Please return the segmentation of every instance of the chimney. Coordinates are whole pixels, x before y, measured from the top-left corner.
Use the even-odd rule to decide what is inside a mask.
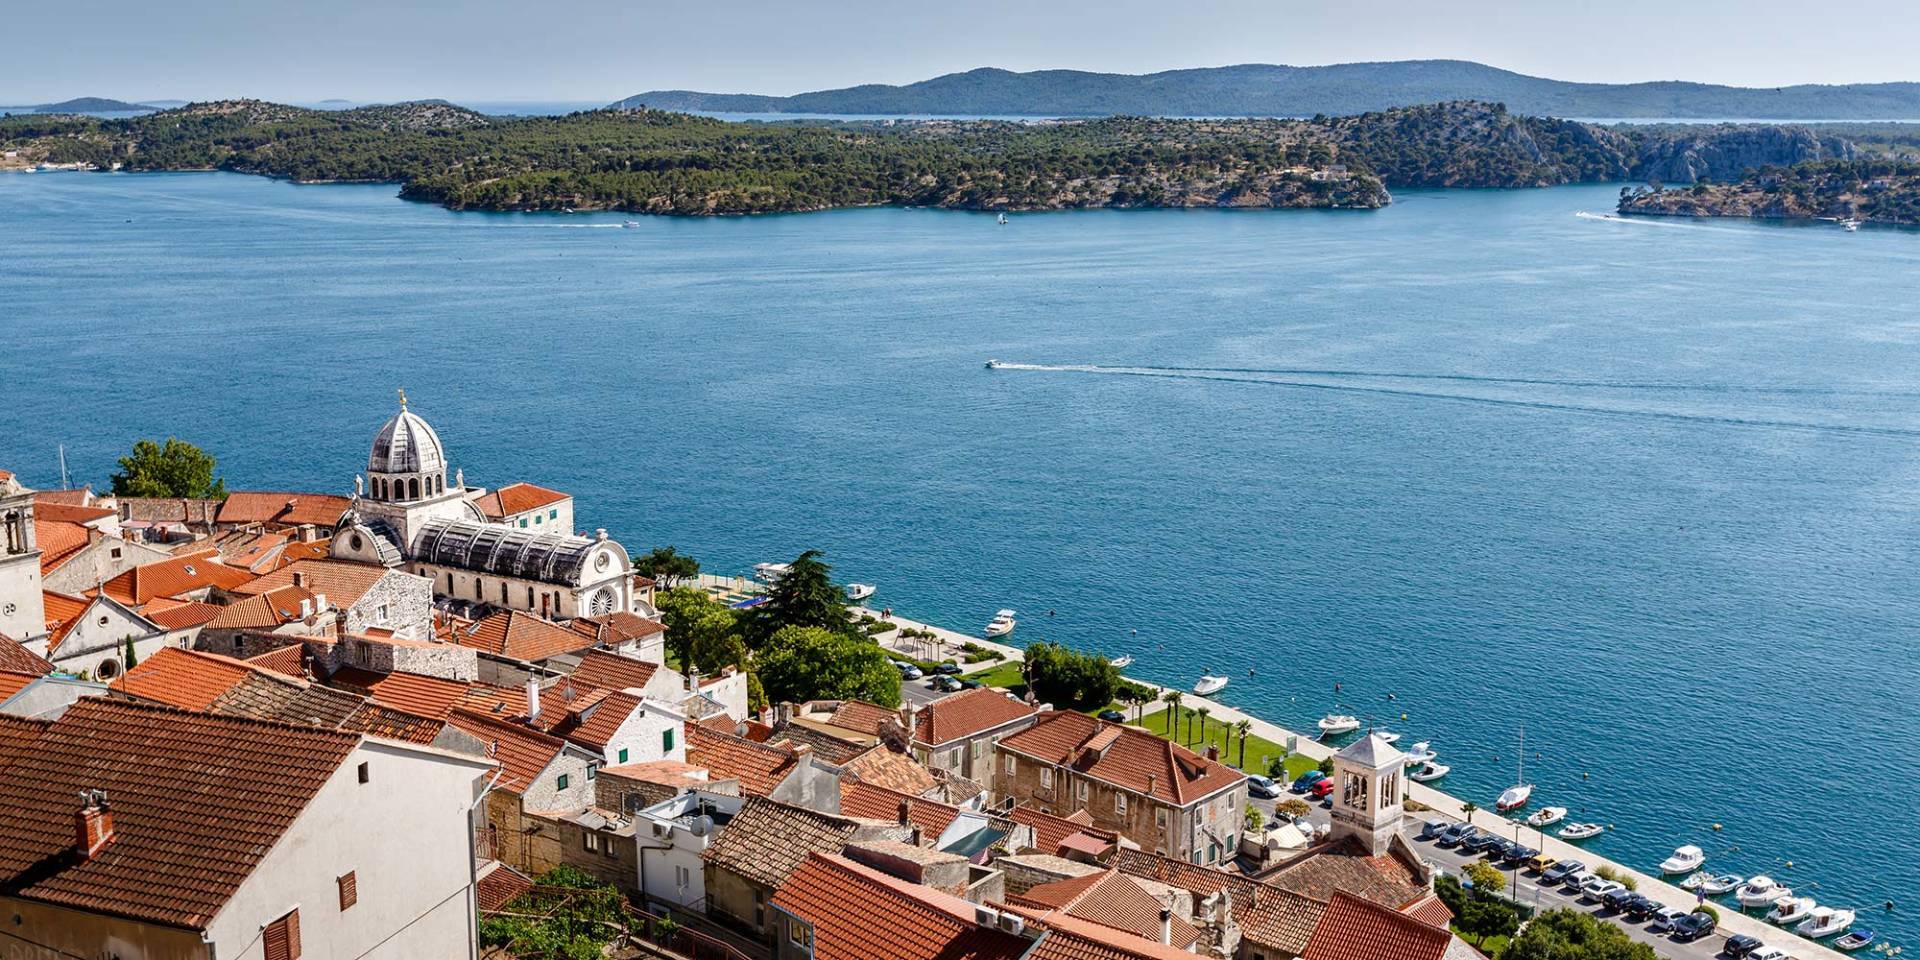
[[[292,585],[297,588],[305,588],[307,580],[305,573],[301,571],[296,571],[292,573]]]
[[[1165,945],[1171,945],[1172,931],[1172,911],[1171,907],[1163,904],[1160,913],[1160,919],[1161,929],[1160,942]]]
[[[900,826],[909,826],[911,823],[911,806],[909,802],[903,799],[899,803],[897,807],[897,820]]]
[[[1219,759],[1219,745],[1209,744],[1206,753],[1207,760],[1217,762]]]
[[[541,709],[540,702],[540,686],[538,677],[529,677],[526,685],[528,708],[528,720],[535,720],[539,718]]]
[[[113,841],[114,833],[111,812],[107,802],[105,790],[80,791],[81,805],[75,816],[75,852],[82,861],[92,859]]]
[[[305,598],[300,600],[299,615],[302,620],[309,618],[313,615],[313,600]]]

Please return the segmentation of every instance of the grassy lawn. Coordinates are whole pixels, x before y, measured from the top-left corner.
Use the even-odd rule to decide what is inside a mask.
[[[1004,689],[1023,696],[1025,691],[1021,667],[1018,662],[1005,661],[987,667],[987,669],[963,674],[966,678],[977,680],[987,686]]]
[[[1477,941],[1471,936],[1461,932],[1450,924],[1450,928],[1465,941],[1475,946],[1480,952],[1489,957],[1498,957],[1511,940],[1508,936],[1500,935],[1489,937],[1482,941]]]

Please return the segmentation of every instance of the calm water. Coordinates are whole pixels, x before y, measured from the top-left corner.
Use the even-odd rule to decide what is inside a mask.
[[[1455,770],[1445,786],[1485,805],[1514,778],[1515,729],[1524,723],[1537,801],[1617,825],[1596,848],[1647,868],[1680,843],[1702,843],[1719,869],[1780,874],[1824,902],[1865,907],[1893,897],[1906,912],[1861,922],[1912,939],[1920,906],[1913,797],[1919,788],[1920,416],[1919,233],[1730,223],[1619,222],[1576,215],[1609,208],[1615,188],[1405,194],[1385,212],[1091,212],[1013,217],[895,209],[711,220],[464,214],[398,201],[391,186],[297,186],[239,175],[0,176],[0,294],[7,332],[0,358],[0,464],[52,486],[61,442],[78,479],[100,484],[135,438],[177,434],[210,448],[235,486],[346,491],[402,386],[475,484],[533,480],[575,493],[583,529],[603,525],[634,550],[671,542],[725,573],[815,547],[902,612],[969,629],[1004,605],[1024,611],[1020,632],[1137,656],[1137,675],[1183,687],[1208,668],[1237,676],[1224,698],[1297,726],[1339,705],[1434,742]],[[983,370],[989,356],[1035,369]]]

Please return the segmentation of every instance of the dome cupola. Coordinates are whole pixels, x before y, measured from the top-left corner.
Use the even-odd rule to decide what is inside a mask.
[[[384,424],[374,439],[367,464],[369,495],[375,500],[391,502],[430,499],[445,493],[447,462],[442,442],[432,427],[422,418],[408,409],[405,393],[400,390],[400,410]]]

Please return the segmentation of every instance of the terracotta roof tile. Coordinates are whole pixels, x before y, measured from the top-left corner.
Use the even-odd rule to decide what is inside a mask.
[[[455,630],[452,635],[453,642],[488,653],[520,661],[535,662],[590,647],[592,640],[532,614],[514,610],[497,612],[475,623],[469,628]]]
[[[310,611],[317,595],[305,588],[287,585],[242,598],[224,608],[208,625],[214,629],[271,629],[288,624],[302,621],[301,608],[302,601],[306,602]],[[307,617],[315,616],[310,612]]]
[[[222,564],[214,550],[203,551],[138,566],[115,577],[102,585],[101,592],[131,606],[138,607],[158,597],[174,597],[212,587],[233,591],[253,578],[251,572]]]
[[[956,896],[903,881],[838,856],[813,852],[795,869],[773,898],[773,904],[813,925],[813,960],[1013,960],[1024,955],[1033,944],[1029,939],[978,925],[973,904]]]
[[[243,662],[219,655],[170,647],[163,647],[112,682],[111,688],[124,694],[186,710],[205,711],[223,694],[246,678],[254,670]]]
[[[897,723],[900,717],[896,711],[873,703],[857,700],[841,701],[827,722],[835,726],[876,737],[891,723]]]
[[[566,721],[554,728],[551,732],[572,742],[586,746],[598,751],[603,751],[625,721],[637,710],[641,708],[642,698],[628,693],[616,691],[608,693],[583,709],[570,712]]]
[[[1046,813],[1034,807],[1022,805],[1016,807],[1007,814],[1010,820],[1033,827],[1035,834],[1035,847],[1041,851],[1050,854],[1056,852],[1064,841],[1075,835],[1085,834],[1110,844],[1118,840],[1117,834],[1094,828],[1077,820]],[[1083,816],[1085,811],[1075,811]]]
[[[36,516],[34,526],[35,544],[41,552],[40,569],[43,574],[53,571],[61,566],[87,546],[96,532],[76,523],[52,521]]]
[[[358,736],[142,705],[106,698],[82,698],[71,705],[31,750],[15,760],[0,778],[0,807],[9,813],[0,823],[0,879],[13,897],[202,930],[359,742]],[[105,790],[116,830],[107,853],[82,862],[65,855],[72,845],[76,795],[87,788]],[[209,797],[245,797],[247,802],[207,802]]]
[[[401,672],[380,673],[350,667],[337,670],[329,679],[330,684],[363,693],[382,705],[424,717],[439,719],[458,707],[491,717],[521,717],[526,714],[527,705],[524,692],[486,685]]]
[[[342,609],[352,606],[390,570],[384,567],[334,560],[309,559],[296,561],[270,573],[251,579],[232,589],[234,593],[254,595],[291,585],[295,574],[303,575],[307,589],[317,594],[326,594],[332,606]]]
[[[688,724],[687,729],[687,759],[689,763],[707,769],[717,779],[739,779],[743,793],[763,795],[778,787],[798,762],[790,749],[759,743],[712,729],[700,724]]]
[[[1161,911],[1166,905],[1133,878],[1116,870],[1110,869],[1102,872],[1038,885],[1007,901],[1011,903],[1046,910],[1057,910],[1074,917],[1144,938],[1159,938],[1161,934]],[[1199,938],[1198,931],[1181,916],[1171,917],[1171,946],[1184,950]]]
[[[939,783],[931,772],[908,755],[881,744],[867,750],[842,765],[842,777],[860,781],[902,793],[918,796],[933,788]]]
[[[1232,898],[1233,914],[1247,940],[1295,954],[1304,946],[1325,904],[1296,893],[1262,884],[1237,873],[1195,865],[1142,850],[1122,847],[1116,853],[1112,864],[1124,873],[1165,884],[1204,898],[1224,890]]]
[[[1035,911],[1023,906],[1007,904],[1005,910],[1027,918],[1032,929],[1043,932],[1033,949],[1023,960],[1194,960],[1194,953],[1067,914],[1061,911]]]
[[[298,678],[304,676],[304,646],[298,643],[292,643],[261,654],[247,658],[245,662],[253,666],[272,671],[286,676]]]
[[[230,493],[219,509],[216,520],[224,525],[267,524],[294,526],[308,524],[331,528],[351,505],[350,498],[336,495],[313,493],[239,491]]]
[[[954,806],[920,798],[856,780],[841,783],[841,811],[844,815],[885,822],[898,822],[901,803],[908,804],[908,821],[920,830],[924,842],[932,843],[959,817],[960,811]]]
[[[504,864],[495,862],[494,867],[481,875],[476,886],[476,897],[479,910],[484,913],[498,911],[523,894],[532,890],[535,885],[531,879]]]
[[[71,596],[43,590],[44,615],[48,634],[47,645],[48,652],[57,652],[64,639],[81,622],[81,618],[93,601],[88,598]]]
[[[578,666],[570,676],[576,681],[609,689],[646,688],[661,665],[622,656],[603,650],[591,649],[583,652]]]
[[[45,675],[55,668],[51,662],[28,650],[16,640],[0,633],[0,669],[19,672]]]
[[[1302,960],[1442,960],[1452,939],[1448,932],[1365,900],[1342,893],[1335,893],[1301,954]]]
[[[63,503],[43,492],[35,495],[34,516],[38,520],[75,524],[86,524],[116,516],[116,512],[108,508]]]
[[[1034,726],[1001,739],[998,746],[1047,763],[1073,767],[1079,774],[1137,793],[1149,795],[1181,808],[1245,781],[1244,774],[1137,728],[1109,723],[1073,711],[1055,711],[1044,715]]]
[[[96,499],[90,485],[84,485],[80,488],[68,490],[36,490],[33,495],[36,512],[40,509],[40,505],[48,503],[80,507],[93,506]]]
[[[1329,900],[1335,892],[1344,892],[1396,910],[1426,895],[1429,891],[1424,880],[1415,876],[1410,866],[1392,851],[1376,857],[1350,837],[1317,845],[1255,876],[1262,882],[1295,891],[1318,900]]]
[[[937,747],[1037,715],[1037,708],[1006,696],[1004,692],[989,687],[982,687],[943,698],[921,708],[918,712],[914,734],[915,742]]]
[[[19,717],[7,714],[0,714],[0,771],[4,771],[22,755],[33,750],[53,721]]]
[[[641,639],[663,633],[665,629],[665,624],[625,611],[616,611],[605,615],[576,618],[568,623],[569,629],[590,637],[605,645],[614,646],[636,639]]]
[[[506,485],[480,497],[474,501],[484,515],[493,520],[501,520],[508,516],[559,503],[570,498],[567,494],[523,482]]]
[[[540,775],[565,749],[565,741],[504,720],[463,710],[454,710],[446,717],[450,724],[489,745],[489,756],[500,763],[503,773],[498,783],[499,788],[518,795],[537,781]]]
[[[853,837],[860,826],[848,817],[833,816],[751,795],[702,855],[707,863],[721,866],[751,881],[770,887],[777,887],[803,862],[809,851],[840,852]]]
[[[1414,901],[1401,908],[1401,912],[1431,926],[1446,929],[1455,915],[1436,894],[1430,894]]]
[[[0,702],[9,699],[42,676],[41,674],[0,670]]]
[[[184,630],[208,624],[220,616],[227,608],[218,605],[195,601],[182,601],[169,598],[158,598],[143,607],[140,612],[142,617],[165,630],[171,631]]]

